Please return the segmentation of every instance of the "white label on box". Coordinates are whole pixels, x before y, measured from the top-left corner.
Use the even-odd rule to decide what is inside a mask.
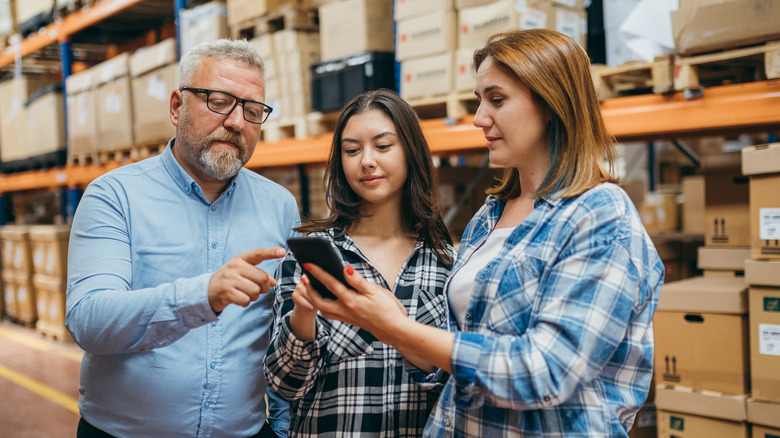
[[[47,307],[46,302],[40,299],[39,299],[37,304],[38,312],[41,315],[46,315]]]
[[[59,303],[56,299],[50,304],[49,309],[49,314],[50,318],[54,319],[58,317],[60,314],[60,308]]]
[[[566,35],[579,42],[581,35],[581,31],[580,26],[581,22],[579,14],[565,11],[557,11],[556,29],[557,31]]]
[[[775,240],[780,239],[780,208],[761,208],[759,211],[759,236],[761,240]]]
[[[529,8],[522,13],[520,21],[520,29],[526,29],[547,28],[547,14],[541,10]]]
[[[4,294],[5,296],[5,301],[6,305],[9,305],[16,302],[14,291],[9,288],[10,289],[6,289]]]
[[[760,354],[780,356],[780,325],[770,324],[759,324],[758,331],[759,350]]]

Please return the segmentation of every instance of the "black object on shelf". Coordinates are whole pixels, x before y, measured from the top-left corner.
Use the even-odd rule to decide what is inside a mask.
[[[311,67],[312,77],[311,83],[312,91],[312,110],[325,112],[339,110],[351,100],[363,92],[383,88],[390,89],[396,91],[395,61],[393,52],[375,52],[371,51],[353,55],[339,59],[316,64]]]

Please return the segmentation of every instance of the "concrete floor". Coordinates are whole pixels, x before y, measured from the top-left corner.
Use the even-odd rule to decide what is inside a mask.
[[[79,417],[77,405],[78,395],[78,378],[82,352],[75,343],[56,340],[38,333],[35,329],[3,320],[0,323],[0,395],[0,436],[19,438],[56,438],[75,437]]]

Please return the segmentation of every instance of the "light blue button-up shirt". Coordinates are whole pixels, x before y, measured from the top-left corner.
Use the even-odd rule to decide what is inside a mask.
[[[79,409],[89,423],[115,436],[206,437],[243,437],[257,433],[265,419],[263,360],[269,341],[273,296],[265,295],[245,309],[232,304],[216,316],[207,300],[207,286],[212,274],[237,254],[261,247],[283,247],[300,221],[294,197],[284,188],[253,172],[243,169],[214,204],[208,201],[195,181],[184,171],[172,154],[173,139],[163,154],[113,170],[96,179],[86,189],[75,214],[70,239],[66,325],[86,353],[81,366]],[[262,262],[259,267],[273,276],[278,260]]]

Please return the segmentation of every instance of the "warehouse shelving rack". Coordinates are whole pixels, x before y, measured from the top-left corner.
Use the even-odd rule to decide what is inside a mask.
[[[767,80],[758,82],[710,87],[693,97],[682,91],[667,95],[653,94],[613,98],[602,102],[602,109],[609,131],[620,141],[672,139],[689,136],[780,130],[780,80]],[[0,69],[12,63],[20,56],[24,57],[55,43],[67,46],[70,35],[111,17],[146,0],[101,0],[90,7],[72,13],[25,39],[16,47],[10,47],[0,54]],[[103,164],[68,165],[60,168],[28,171],[14,174],[0,174],[0,196],[24,190],[64,187],[76,192],[97,177],[122,164],[111,162]],[[246,167],[254,169],[325,162],[332,136],[325,134],[301,139],[287,139],[259,144]],[[481,130],[473,127],[471,117],[456,120],[440,119],[423,121],[423,130],[434,154],[450,154],[483,150],[485,143]],[[176,16],[183,7],[183,0],[177,0],[174,8]],[[63,71],[68,74],[67,56],[63,56]],[[77,193],[70,197],[76,203]]]

